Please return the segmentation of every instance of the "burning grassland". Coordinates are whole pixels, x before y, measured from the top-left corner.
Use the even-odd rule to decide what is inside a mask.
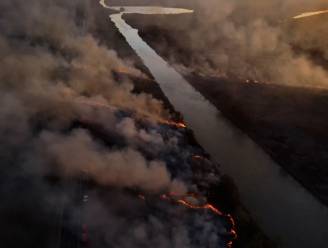
[[[236,236],[233,230],[233,224],[229,216],[220,215],[217,210],[213,211],[209,208],[196,205],[195,198],[193,203],[188,204],[181,204],[182,198],[179,200],[178,196],[166,195],[139,195],[137,198],[135,193],[126,194],[116,193],[108,191],[104,194],[100,194],[91,191],[90,197],[94,202],[94,204],[86,204],[87,215],[85,220],[88,226],[91,236],[90,242],[96,247],[107,244],[105,240],[109,240],[121,247],[131,247],[131,245],[138,247],[151,247],[155,246],[166,247],[230,247],[230,243]],[[129,224],[122,225],[128,218]],[[116,200],[114,202],[110,201],[109,197]],[[94,219],[99,220],[96,225]],[[95,240],[91,237],[97,237]]]
[[[292,0],[286,1],[256,1],[250,2],[222,0],[218,1],[210,0],[204,2],[195,0],[193,6],[195,12],[192,16],[154,17],[126,15],[125,19],[133,26],[139,29],[141,37],[180,71],[201,73],[207,76],[211,76],[259,82],[307,87],[327,88],[328,71],[325,63],[318,63],[318,56],[323,61],[327,62],[327,36],[325,11],[311,12],[309,10],[322,9],[327,9],[327,3],[321,0],[311,1],[303,0],[296,3]],[[303,17],[321,14],[317,19],[309,18],[300,22],[290,17],[308,10],[310,12],[296,17]],[[308,56],[315,50],[316,57]],[[310,21],[309,25],[303,22]]]
[[[131,197],[126,191],[132,189],[145,194],[156,195],[171,192],[183,195],[190,191],[205,195],[206,189],[220,180],[216,165],[208,164],[196,172],[192,157],[195,154],[206,156],[199,146],[191,143],[191,133],[181,119],[171,118],[161,101],[144,92],[135,92],[132,78],[147,79],[130,61],[122,60],[115,52],[99,42],[88,30],[94,26],[94,18],[89,1],[68,2],[63,0],[49,1],[32,0],[28,2],[19,0],[0,2],[2,11],[0,22],[0,67],[0,143],[1,173],[0,196],[4,200],[0,210],[0,218],[7,220],[0,225],[0,237],[4,247],[38,246],[49,247],[55,242],[71,242],[82,227],[84,240],[87,236],[86,226],[80,223],[87,223],[91,242],[97,247],[101,244],[117,247],[207,247],[226,247],[230,241],[230,228],[223,216],[214,215],[213,211],[186,211],[177,200],[165,202],[158,197],[156,207],[149,204],[140,208],[141,200],[135,196]],[[84,176],[94,184],[90,198],[80,195],[87,191],[84,180]],[[61,233],[62,228],[70,230],[59,240],[53,233]],[[42,240],[36,237],[42,232]],[[117,78],[118,73],[126,76]],[[99,195],[93,199],[92,194]]]

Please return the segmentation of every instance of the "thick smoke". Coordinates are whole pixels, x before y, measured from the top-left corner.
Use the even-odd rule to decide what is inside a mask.
[[[164,163],[160,161],[146,161],[142,154],[135,150],[130,148],[123,150],[110,152],[94,141],[86,131],[82,130],[77,130],[69,135],[58,135],[46,132],[41,135],[41,142],[40,146],[45,148],[50,160],[62,167],[61,169],[66,176],[74,176],[77,172],[82,171],[89,175],[102,185],[120,187],[127,187],[131,188],[138,187],[145,191],[153,191],[157,192],[164,191],[171,191],[179,190],[178,193],[184,193],[180,191],[182,184],[180,188],[178,182],[172,182],[168,171]]]
[[[221,74],[233,75],[243,79],[252,79],[264,82],[305,86],[327,87],[328,73],[321,65],[317,64],[307,56],[306,50],[310,44],[323,55],[327,52],[327,44],[323,35],[313,32],[309,35],[299,35],[297,41],[293,33],[305,32],[309,32],[311,27],[293,22],[291,18],[296,12],[301,11],[301,7],[305,9],[316,9],[323,6],[324,1],[282,1],[278,0],[256,1],[249,2],[245,1],[224,1],[207,1],[210,3],[204,5],[204,16],[208,16],[201,27],[200,34],[208,38],[198,45],[203,49],[205,44],[210,44],[209,49],[214,48],[214,52],[212,51],[209,59],[213,61],[215,66]],[[324,28],[324,19],[321,23],[318,19],[312,26]],[[296,52],[295,47],[303,48],[301,52]],[[312,38],[318,41],[316,43],[311,43]],[[197,36],[198,31],[191,34]],[[194,36],[194,40],[198,40]]]
[[[153,121],[143,120],[144,116],[152,117],[156,120],[168,118],[161,102],[146,94],[133,94],[133,82],[126,76],[119,79],[115,75],[120,72],[137,77],[146,77],[132,63],[122,60],[114,51],[99,43],[96,37],[89,32],[89,27],[93,27],[95,5],[91,1],[37,0],[26,1],[18,0],[5,0],[0,2],[0,56],[0,153],[1,165],[0,196],[3,202],[0,208],[0,238],[2,247],[57,247],[61,247],[60,242],[71,242],[74,238],[80,240],[81,227],[83,220],[90,226],[95,238],[95,243],[102,241],[106,246],[121,247],[131,247],[135,244],[144,247],[156,245],[163,247],[181,247],[190,247],[188,225],[189,217],[174,224],[176,207],[159,205],[161,211],[143,206],[141,214],[133,212],[134,206],[140,202],[135,193],[128,197],[126,192],[146,192],[151,195],[164,192],[185,193],[191,183],[191,170],[188,160],[193,152],[177,143],[181,135],[175,128],[164,127]],[[199,237],[195,247],[213,236],[216,244],[223,242],[218,235],[227,231],[223,226],[219,231],[214,225],[206,223],[210,217],[197,216],[193,217],[197,227],[204,225],[204,235]],[[86,184],[80,185],[82,180],[90,180],[97,188],[95,195],[104,188],[104,196],[96,196],[82,211],[80,195]],[[123,235],[124,228],[133,233],[132,239]],[[165,231],[161,237],[155,237],[154,231]],[[68,233],[73,233],[79,237],[67,237]],[[168,158],[174,166],[168,169]],[[153,210],[159,217],[151,216]],[[185,172],[178,176],[177,170]],[[120,212],[124,205],[126,210]]]
[[[134,209],[124,204],[132,200],[129,196],[111,195],[121,203],[119,207],[109,204],[109,200],[98,201],[104,197],[91,191],[90,196],[95,202],[95,204],[88,206],[88,212],[86,219],[98,219],[99,221],[90,226],[90,231],[94,236],[103,237],[102,239],[98,238],[93,244],[97,247],[102,247],[108,245],[108,240],[111,246],[128,248],[131,247],[159,247],[163,248],[172,247],[176,248],[207,247],[225,247],[224,242],[222,238],[225,233],[225,228],[221,221],[213,221],[213,216],[210,214],[199,213],[191,211],[187,211],[182,207],[163,202],[156,201],[156,199],[151,199],[152,204],[150,206],[148,200],[138,202],[137,205],[134,201]],[[138,218],[128,218],[136,212],[138,213]],[[111,220],[110,222],[103,220]]]
[[[326,41],[328,36],[326,27],[327,19],[326,15],[300,20],[295,20],[291,17],[306,11],[313,11],[328,8],[327,2],[323,0],[303,0],[299,1],[293,0],[258,0],[254,1],[234,0],[213,0],[197,1],[178,1],[179,6],[190,7],[196,11],[193,17],[188,17],[180,21],[181,25],[176,25],[176,21],[166,21],[173,18],[169,17],[162,19],[166,22],[160,24],[165,28],[171,24],[167,30],[173,30],[172,36],[178,47],[175,51],[170,46],[161,48],[170,59],[172,63],[181,64],[181,51],[185,51],[186,58],[182,60],[187,71],[194,70],[202,73],[244,80],[254,80],[266,83],[283,84],[311,87],[328,87],[327,56],[328,46]],[[169,5],[171,1],[164,1]]]
[[[21,1],[1,1],[1,7],[3,11],[0,22],[2,33],[0,45],[2,58],[1,63],[2,70],[0,76],[2,82],[1,87],[5,90],[17,90],[20,94],[44,97],[53,100],[74,100],[77,96],[101,97],[109,104],[138,111],[138,109],[155,114],[161,115],[163,111],[161,103],[147,95],[138,95],[132,94],[133,86],[128,80],[118,83],[113,76],[112,71],[125,71],[133,75],[142,76],[141,72],[121,60],[114,51],[108,49],[100,44],[93,36],[88,33],[87,26],[89,19],[87,15],[89,6],[88,1],[79,1],[67,3],[60,1],[53,3],[49,1],[39,1],[35,0],[28,3]],[[74,15],[78,8],[84,12],[84,16]],[[84,18],[83,25],[78,24],[80,18]]]
[[[117,108],[128,109],[137,113],[139,109],[152,115],[161,116],[165,113],[160,102],[145,94],[133,95],[133,85],[128,79],[118,82],[113,75],[113,71],[122,70],[126,71],[133,75],[140,76],[141,72],[122,61],[115,52],[100,45],[94,37],[88,33],[86,27],[78,25],[78,18],[83,18],[72,14],[78,8],[87,13],[88,7],[88,2],[78,1],[74,4],[61,1],[31,1],[27,4],[23,1],[1,1],[2,9],[7,10],[2,13],[0,25],[3,34],[1,38],[0,52],[2,56],[0,77],[2,98],[1,125],[3,134],[1,138],[7,145],[13,144],[20,145],[26,136],[33,136],[33,129],[31,121],[41,121],[37,118],[50,118],[47,124],[54,128],[63,128],[78,117],[93,118],[99,122],[107,120],[98,118],[82,101],[112,105]],[[57,142],[76,153],[83,153],[86,157],[90,156],[95,159],[103,154],[94,152],[91,139],[86,133],[80,132],[80,135],[52,137],[51,135],[40,134],[46,145],[60,153],[51,142]],[[140,154],[128,151],[121,153],[121,157],[128,164],[136,158],[140,161],[139,169],[143,170],[139,176],[156,176],[156,184],[162,184],[158,180],[162,174],[165,178],[163,183],[169,183],[170,179],[164,165],[153,162],[147,163]],[[78,165],[71,164],[59,159],[59,164],[64,167],[70,164],[76,173],[84,167],[78,168]],[[134,186],[143,179],[139,178],[133,184]],[[87,144],[78,143],[79,138]],[[110,122],[103,125],[116,125]],[[102,173],[93,173],[94,177]],[[87,15],[84,21],[88,21]],[[112,115],[110,110],[108,116]],[[90,153],[85,152],[90,149]],[[151,188],[151,184],[146,187]]]

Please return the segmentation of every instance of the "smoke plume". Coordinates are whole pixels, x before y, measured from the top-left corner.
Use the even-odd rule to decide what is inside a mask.
[[[209,75],[219,76],[242,80],[253,80],[265,83],[283,84],[299,86],[327,88],[328,77],[327,66],[327,15],[322,15],[306,19],[296,20],[291,17],[304,12],[309,11],[327,10],[328,6],[326,1],[322,0],[309,1],[305,0],[298,1],[292,0],[285,1],[279,0],[250,1],[232,0],[211,0],[201,1],[196,0],[192,1],[180,1],[173,3],[169,1],[162,1],[167,5],[175,5],[193,8],[195,12],[193,16],[157,18],[159,23],[165,32],[170,32],[168,40],[173,40],[174,44],[162,42],[162,47],[152,44],[174,64],[181,69],[181,63],[187,71],[195,71]],[[174,18],[179,19],[180,25],[176,25],[177,20],[169,21]],[[151,24],[156,23],[156,19],[152,19]],[[158,43],[166,39],[156,39]]]
[[[1,165],[0,196],[3,203],[0,208],[0,238],[2,247],[61,247],[60,242],[71,242],[80,237],[83,222],[88,223],[94,239],[94,244],[100,243],[116,247],[151,247],[155,245],[164,247],[198,247],[208,240],[212,243],[224,245],[224,240],[220,238],[228,230],[221,220],[208,215],[197,215],[180,219],[175,215],[184,209],[157,201],[158,208],[149,207],[150,203],[143,206],[138,213],[132,210],[142,201],[133,192],[142,192],[152,195],[165,192],[184,194],[192,186],[191,166],[188,160],[196,149],[184,144],[183,136],[178,128],[143,119],[144,115],[158,120],[167,119],[167,112],[160,101],[147,94],[137,94],[133,92],[133,82],[126,76],[119,79],[115,75],[120,72],[137,77],[147,77],[130,62],[122,59],[99,40],[90,30],[95,27],[94,21],[98,4],[91,1],[41,0],[2,0],[0,4],[1,11],[0,18],[0,153]],[[190,217],[194,226],[204,228],[202,236],[197,236],[189,230]],[[85,190],[90,180],[98,190]],[[84,208],[80,202],[87,202],[86,193],[90,193],[90,200]],[[162,236],[154,237],[157,231],[164,232]],[[216,219],[218,223],[207,223],[212,218]],[[122,230],[127,230],[126,236]]]

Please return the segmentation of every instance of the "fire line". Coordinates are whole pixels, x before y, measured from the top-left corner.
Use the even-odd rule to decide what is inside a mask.
[[[169,201],[180,205],[190,209],[199,210],[207,210],[211,212],[216,215],[223,217],[228,218],[231,224],[231,228],[229,231],[230,235],[231,235],[233,240],[237,239],[237,234],[235,230],[235,222],[231,215],[222,213],[222,212],[211,204],[207,203],[199,206],[191,203],[186,200],[187,197],[191,197],[197,200],[197,199],[201,198],[196,195],[196,194],[192,193],[182,196],[174,193],[171,193],[167,194],[163,194],[159,197],[163,200]],[[146,200],[146,196],[139,194],[138,197],[143,200]],[[228,247],[232,247],[233,241],[228,242]]]

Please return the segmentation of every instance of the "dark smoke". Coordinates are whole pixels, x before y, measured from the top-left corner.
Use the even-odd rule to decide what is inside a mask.
[[[133,211],[140,202],[135,193],[128,197],[127,190],[152,194],[172,191],[181,195],[189,189],[197,190],[192,178],[190,158],[197,149],[184,144],[182,131],[167,125],[161,125],[149,119],[159,120],[168,117],[162,103],[146,94],[133,94],[133,83],[127,77],[118,81],[113,74],[122,71],[136,77],[146,77],[129,62],[120,59],[116,53],[100,43],[90,30],[94,25],[94,4],[86,0],[77,1],[51,0],[2,0],[0,4],[0,68],[0,154],[1,164],[0,195],[2,203],[0,207],[0,231],[1,247],[63,247],[62,243],[81,239],[82,223],[89,224],[94,243],[114,247],[154,247],[198,247],[210,243],[209,247],[225,243],[221,237],[227,230],[216,217],[200,214],[188,216],[184,208],[157,203],[159,209],[149,209],[144,207],[138,212]],[[88,193],[90,187],[96,196],[90,199],[85,207],[81,206],[81,192]],[[213,182],[220,179],[214,176],[217,171],[213,169],[204,172]],[[198,230],[190,232],[190,225]],[[101,188],[103,196],[97,196]],[[163,235],[155,236],[161,230]],[[148,120],[142,120],[145,115]]]

